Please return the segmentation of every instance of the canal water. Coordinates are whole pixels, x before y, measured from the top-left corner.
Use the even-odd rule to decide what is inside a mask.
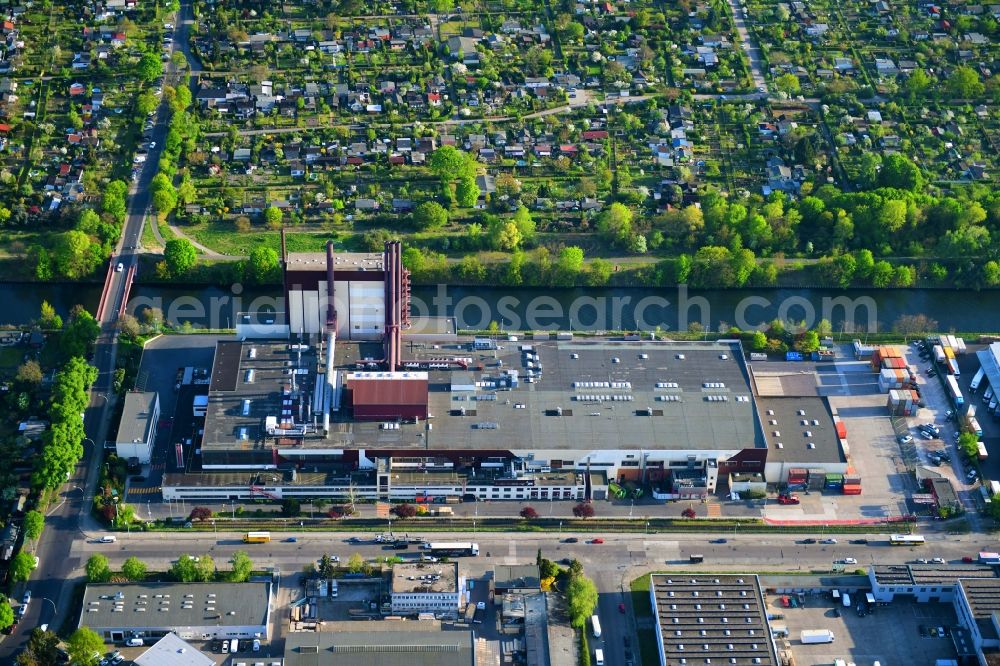
[[[936,321],[940,330],[988,332],[1000,331],[1000,291],[907,289],[897,290],[756,289],[752,290],[688,290],[684,288],[571,288],[567,289],[454,287],[442,285],[413,287],[412,314],[457,317],[460,328],[487,328],[492,321],[507,330],[543,329],[663,331],[688,330],[694,321],[710,331],[735,325],[744,330],[762,326],[776,318],[813,326],[821,319],[828,319],[836,332],[888,331],[900,316],[922,314]],[[188,321],[199,327],[232,327],[237,311],[284,311],[278,287],[180,287],[135,285],[130,298],[128,311],[136,313],[147,307],[159,307],[175,325]],[[41,301],[46,300],[65,316],[76,303],[94,312],[100,297],[100,285],[15,283],[4,285],[4,307],[0,309],[0,324],[25,324],[38,317]]]

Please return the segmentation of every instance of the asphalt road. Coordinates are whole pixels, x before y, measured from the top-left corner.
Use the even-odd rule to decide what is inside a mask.
[[[918,557],[941,557],[955,562],[987,545],[982,535],[927,534],[928,545],[920,549],[890,548],[886,535],[870,535],[868,545],[851,544],[849,536],[837,536],[838,544],[801,544],[802,538],[822,539],[825,535],[820,532],[810,535],[727,534],[706,536],[697,534],[655,534],[603,535],[605,544],[586,543],[593,534],[479,533],[436,533],[422,535],[433,541],[474,541],[479,544],[481,557],[461,559],[464,574],[475,579],[496,565],[531,562],[540,548],[545,557],[560,562],[565,558],[578,558],[600,591],[597,611],[603,627],[601,640],[591,639],[591,648],[604,647],[607,666],[624,666],[626,638],[634,655],[638,651],[631,615],[624,622],[619,603],[630,613],[631,601],[628,592],[631,580],[649,571],[704,569],[710,571],[784,570],[789,571],[834,570],[834,562],[852,556],[860,564],[846,566],[846,571],[876,563],[902,563]],[[129,556],[138,556],[154,570],[167,569],[180,554],[211,555],[217,567],[225,570],[234,551],[245,550],[258,568],[276,567],[284,577],[319,559],[325,553],[339,555],[344,562],[355,552],[368,559],[399,555],[405,559],[417,558],[421,551],[415,544],[405,551],[385,550],[378,543],[348,544],[351,533],[273,533],[275,540],[268,544],[244,544],[238,533],[176,532],[168,535],[173,547],[166,553],[163,548],[164,534],[148,533],[120,535],[116,545],[88,542],[80,547],[79,556],[84,562],[91,553],[103,552],[116,568]],[[690,554],[703,554],[704,563],[690,564]],[[575,543],[564,543],[569,536],[579,540]],[[282,541],[290,536],[297,538],[295,543]],[[709,542],[725,538],[725,543]]]

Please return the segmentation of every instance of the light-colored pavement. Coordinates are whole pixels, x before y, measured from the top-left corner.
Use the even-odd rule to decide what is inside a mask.
[[[747,22],[745,10],[738,0],[727,0],[733,13],[734,23],[741,45],[749,60],[754,87],[759,91],[766,88],[766,82],[763,70],[761,54],[759,46],[755,44],[747,28]]]

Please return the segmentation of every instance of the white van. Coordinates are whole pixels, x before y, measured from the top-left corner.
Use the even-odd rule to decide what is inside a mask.
[[[230,647],[230,653],[234,654],[237,653],[238,649],[238,639],[233,639],[231,640]]]
[[[595,666],[604,666],[605,662],[604,659],[603,650],[598,647],[595,651]]]
[[[842,596],[842,603],[845,608],[850,608],[851,606],[851,599],[849,594],[845,592]]]
[[[144,645],[143,639],[141,638],[134,637],[127,640],[125,644],[128,647],[139,647]]]
[[[112,535],[106,535],[99,538],[99,543],[116,543],[116,537]]]

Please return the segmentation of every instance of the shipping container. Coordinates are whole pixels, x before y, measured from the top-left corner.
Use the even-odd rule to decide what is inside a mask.
[[[946,359],[945,353],[943,347],[940,345],[935,345],[933,349],[935,360],[940,363],[943,363]]]
[[[961,372],[956,359],[953,358],[948,360],[948,369],[950,374],[956,376],[960,376]]]
[[[947,336],[948,345],[953,351],[957,351],[958,347],[958,343],[955,336],[950,334]]]
[[[987,449],[983,441],[979,441],[977,444],[978,457],[979,461],[984,461],[988,458],[988,454]]]
[[[957,346],[955,349],[957,354],[962,354],[966,353],[967,349],[966,343],[963,338],[959,337],[960,338],[956,338]]]
[[[980,437],[982,436],[983,432],[981,426],[976,418],[970,418],[968,424],[968,430],[973,433]]]
[[[842,489],[842,495],[858,495],[862,494],[861,486],[844,486]]]
[[[946,359],[954,359],[955,355],[954,350],[950,347],[943,347],[944,354]]]
[[[863,360],[871,358],[875,349],[873,346],[865,344],[859,338],[852,341],[853,346],[853,350],[856,360]]]

